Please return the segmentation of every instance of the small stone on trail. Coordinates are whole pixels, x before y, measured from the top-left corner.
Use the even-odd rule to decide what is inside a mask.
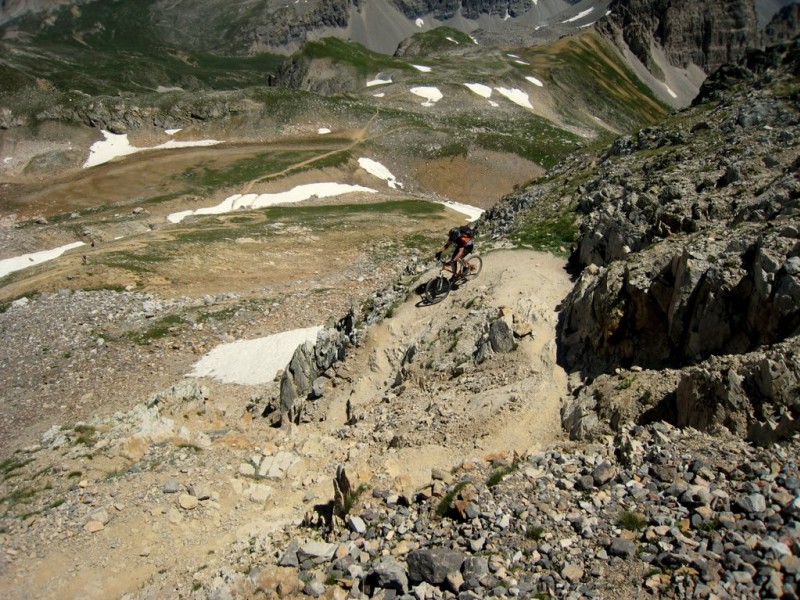
[[[194,496],[187,494],[181,494],[179,498],[179,506],[185,510],[191,510],[197,507],[200,501]]]

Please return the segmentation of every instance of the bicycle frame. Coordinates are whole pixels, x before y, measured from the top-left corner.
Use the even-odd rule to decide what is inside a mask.
[[[458,277],[463,278],[465,274],[469,271],[469,265],[465,261],[465,257],[460,257],[457,261],[453,261],[441,259],[441,263],[440,272],[444,273],[445,272],[455,273],[454,266],[454,262],[458,262],[461,266]]]

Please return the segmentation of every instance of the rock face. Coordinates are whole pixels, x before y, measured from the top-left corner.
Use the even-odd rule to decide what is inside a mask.
[[[279,404],[280,418],[295,422],[301,418],[303,403],[314,391],[316,380],[337,361],[344,358],[346,348],[354,333],[352,315],[348,315],[333,327],[324,329],[319,333],[315,344],[307,342],[297,348],[281,379]]]
[[[790,42],[793,38],[797,36],[800,29],[800,4],[796,3],[792,3],[784,7],[776,13],[765,29],[765,39],[768,44],[773,44]]]
[[[635,365],[651,368],[689,364],[716,354],[744,353],[797,335],[800,324],[800,279],[797,271],[799,195],[797,154],[776,154],[784,140],[794,140],[800,132],[797,110],[773,97],[752,93],[734,110],[717,110],[718,120],[697,122],[688,130],[647,129],[632,138],[621,138],[611,147],[600,167],[604,174],[585,185],[578,204],[586,215],[575,260],[586,268],[569,299],[562,332],[563,356],[566,366],[596,372]],[[798,51],[794,45],[783,49],[786,57]],[[760,77],[748,70],[751,81]],[[641,161],[643,150],[651,155]]]
[[[480,230],[495,238],[516,230],[532,212],[544,213],[548,205],[569,203],[580,215],[580,234],[571,258],[580,274],[562,306],[559,358],[565,368],[586,378],[562,409],[562,423],[571,436],[584,439],[620,430],[626,421],[666,418],[676,424],[717,431],[726,428],[748,439],[761,441],[786,436],[798,427],[796,354],[800,344],[800,163],[796,148],[800,133],[800,113],[795,102],[776,90],[797,84],[799,45],[795,42],[765,51],[751,51],[739,64],[725,67],[708,79],[693,105],[664,124],[621,137],[597,158],[573,158],[550,172],[545,182],[503,200],[485,214]],[[573,175],[589,163],[597,169],[588,180]]]
[[[561,335],[561,358],[568,369],[594,376],[621,368],[684,368],[672,393],[661,394],[677,424],[712,430],[726,428],[751,440],[775,439],[797,429],[798,364],[795,357],[800,329],[800,166],[796,150],[781,151],[800,137],[800,115],[795,106],[770,93],[767,82],[797,75],[798,42],[767,53],[756,52],[736,69],[725,69],[710,79],[700,96],[718,102],[712,112],[687,114],[687,127],[649,129],[616,141],[600,163],[602,175],[583,186],[578,202],[584,216],[581,240],[572,258],[585,268],[566,302]],[[564,409],[565,424],[575,437],[586,437],[604,427],[594,413],[603,409],[591,401],[592,394],[582,389],[580,400]]]
[[[693,63],[709,74],[726,63],[735,61],[742,57],[747,49],[759,45],[760,36],[755,8],[753,0],[734,0],[723,5],[709,0],[688,4],[675,0],[617,0],[611,4],[609,15],[601,21],[601,26],[618,42],[624,42],[650,71],[656,74],[661,70],[656,66],[653,54],[653,44],[662,47],[668,61],[675,66],[685,67]]]

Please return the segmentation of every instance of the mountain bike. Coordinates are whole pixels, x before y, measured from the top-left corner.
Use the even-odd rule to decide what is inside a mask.
[[[445,258],[440,258],[440,274],[429,281],[425,286],[423,298],[426,304],[434,304],[440,302],[445,299],[453,287],[455,285],[475,279],[482,270],[482,257],[471,254],[459,259],[458,262],[461,266],[459,274],[455,280],[451,282],[449,277],[444,276],[446,272],[453,273],[453,267],[451,261]]]

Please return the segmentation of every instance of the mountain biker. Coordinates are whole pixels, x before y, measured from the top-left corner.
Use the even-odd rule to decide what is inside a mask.
[[[450,265],[453,271],[453,275],[450,279],[451,283],[455,282],[459,276],[460,265],[459,260],[473,251],[474,246],[473,233],[470,227],[464,225],[451,228],[448,234],[448,239],[441,249],[436,255],[437,260],[441,259],[442,254],[446,251],[449,246],[455,245],[452,257],[445,263]]]

